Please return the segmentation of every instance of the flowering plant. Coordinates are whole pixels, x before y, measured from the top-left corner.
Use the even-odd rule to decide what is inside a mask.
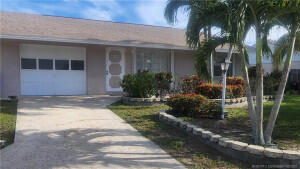
[[[214,101],[210,101],[205,97],[201,95],[197,94],[176,94],[178,95],[171,96],[167,101],[167,105],[171,107],[172,108],[171,112],[176,115],[181,116],[186,116],[190,117],[203,118],[203,117],[208,118],[217,118],[219,117],[221,112],[221,108],[219,104]]]

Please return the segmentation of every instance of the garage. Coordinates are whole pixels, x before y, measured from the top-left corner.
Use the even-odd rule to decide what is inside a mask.
[[[57,46],[47,45],[23,44],[20,47],[20,55],[21,91],[21,95],[81,95],[86,94],[86,52],[84,47]]]

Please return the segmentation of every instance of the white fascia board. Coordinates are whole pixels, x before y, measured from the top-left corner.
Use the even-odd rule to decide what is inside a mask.
[[[145,42],[143,43],[135,42],[137,43],[131,42],[116,42],[110,41],[96,40],[86,39],[88,40],[76,39],[57,38],[45,37],[30,36],[10,35],[0,35],[0,39],[4,39],[21,40],[40,41],[51,42],[58,42],[69,43],[88,44],[96,44],[100,45],[117,46],[133,47],[150,48],[168,49],[183,50],[193,50],[189,48],[182,46],[176,46],[165,44],[161,44],[149,43]]]

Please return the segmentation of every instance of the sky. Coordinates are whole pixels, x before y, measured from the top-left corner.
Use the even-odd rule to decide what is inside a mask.
[[[172,27],[181,29],[185,29],[187,24],[188,14],[185,10],[181,9],[178,14],[178,22],[173,25],[168,24],[164,17],[164,9],[168,0],[0,0],[0,10],[7,11],[17,12],[22,13],[29,13],[38,14],[59,16],[79,18],[98,20],[118,22],[132,23],[149,25],[162,26]],[[286,32],[283,28],[273,28],[270,34],[270,40],[276,40]],[[251,30],[248,34],[245,42],[249,45],[253,45],[255,42],[255,31]]]

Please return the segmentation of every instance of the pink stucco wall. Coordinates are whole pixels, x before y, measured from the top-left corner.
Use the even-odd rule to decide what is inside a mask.
[[[106,89],[106,46],[96,45],[83,45],[77,44],[57,43],[53,43],[26,41],[22,41],[1,40],[0,49],[1,50],[0,54],[0,97],[5,98],[9,96],[20,96],[20,60],[19,45],[23,43],[35,44],[54,45],[73,46],[77,46],[86,47],[86,72],[87,94],[91,95],[102,94],[107,94]],[[134,51],[132,47],[124,47],[125,51],[125,74],[132,73],[133,71],[133,57]]]
[[[192,74],[196,74],[195,68],[194,67],[195,59],[192,51],[180,50],[174,50],[174,73],[175,77],[179,78],[183,76],[183,75],[187,75],[187,74],[191,75]]]
[[[20,68],[19,47],[19,43],[14,41],[2,41],[1,46],[1,67],[2,71],[1,72],[2,76],[1,77],[1,97],[15,96],[19,96],[20,92]]]

